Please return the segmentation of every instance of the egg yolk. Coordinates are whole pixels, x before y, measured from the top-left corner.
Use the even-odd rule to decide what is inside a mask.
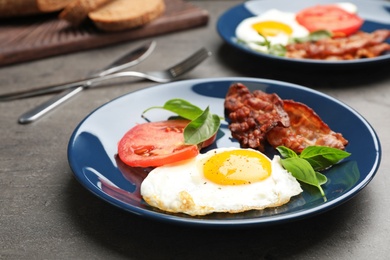
[[[203,171],[205,178],[215,183],[223,185],[237,185],[248,184],[261,181],[267,178],[271,175],[271,162],[266,156],[254,151],[248,150],[234,150],[230,151],[225,151],[214,155],[205,162],[203,166]]]
[[[281,34],[291,35],[293,31],[291,27],[283,23],[275,21],[261,21],[263,22],[259,22],[252,25],[252,28],[255,30],[260,34],[264,36],[275,36]]]

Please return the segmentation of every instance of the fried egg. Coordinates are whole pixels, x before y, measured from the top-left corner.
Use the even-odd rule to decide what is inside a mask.
[[[336,5],[340,8],[341,8],[350,13],[355,14],[357,13],[357,6],[355,4],[348,2],[342,2],[334,4]]]
[[[246,18],[237,26],[235,33],[238,39],[247,43],[250,48],[261,51],[267,51],[267,47],[256,43],[265,43],[264,36],[272,45],[276,44],[287,45],[290,38],[296,38],[308,36],[309,32],[306,28],[302,26],[295,20],[295,13],[283,12],[276,9],[272,9],[258,16]]]
[[[258,151],[250,149],[232,148],[217,148],[206,153],[189,160],[155,168],[148,175],[141,184],[141,195],[148,204],[164,211],[175,213],[184,213],[192,216],[209,214],[215,212],[223,212],[236,213],[251,210],[259,210],[267,208],[280,206],[290,201],[291,197],[298,195],[302,192],[299,182],[281,166],[279,157],[275,156],[272,160]]]

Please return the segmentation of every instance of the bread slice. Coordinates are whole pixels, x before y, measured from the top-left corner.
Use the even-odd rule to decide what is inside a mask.
[[[0,18],[7,17],[16,17],[46,13],[51,12],[58,11],[62,9],[73,0],[0,0]]]
[[[38,14],[41,12],[38,8],[36,1],[37,0],[0,0],[0,18],[4,18],[21,16]]]
[[[89,13],[89,17],[99,29],[106,31],[118,31],[138,27],[150,22],[165,12],[165,5],[164,0],[113,0],[113,1]]]
[[[43,12],[52,12],[61,10],[67,6],[70,2],[75,1],[73,0],[35,0],[37,3],[38,9]]]
[[[71,24],[75,26],[79,25],[88,17],[88,13],[102,6],[107,3],[111,2],[113,0],[73,0],[72,2],[67,5],[63,11],[59,14],[59,18],[67,21]],[[133,0],[127,0],[130,2]]]

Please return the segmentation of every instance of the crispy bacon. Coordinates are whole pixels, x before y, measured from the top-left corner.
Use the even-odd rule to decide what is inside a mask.
[[[241,147],[257,149],[264,152],[264,144],[266,140],[265,136],[271,129],[277,126],[281,126],[285,127],[289,126],[289,118],[283,107],[283,102],[277,94],[268,94],[259,90],[255,90],[252,94],[245,85],[238,83],[230,86],[226,96],[224,105],[226,116],[230,119],[229,128],[231,130],[232,136],[240,142]]]
[[[385,42],[390,36],[390,30],[384,29],[380,29],[371,33],[359,32],[348,37],[338,38],[330,38],[321,40],[314,42],[309,42],[290,44],[286,46],[287,54],[286,52],[286,57],[295,58],[318,59],[325,60],[346,60],[377,57],[387,51],[390,51],[390,44]]]
[[[302,103],[291,100],[282,100],[276,93],[268,94],[259,90],[255,90],[252,94],[247,87],[240,83],[231,85],[226,96],[224,105],[226,115],[230,120],[229,127],[233,138],[237,139],[242,147],[256,149],[263,151],[267,142],[274,147],[283,145],[299,153],[305,148],[312,145],[325,146],[341,149],[343,150],[348,143],[341,133],[337,133],[331,130],[329,126],[316,114],[314,110]]]
[[[290,126],[286,128],[280,127],[276,127],[267,133],[267,141],[274,147],[282,145],[288,147],[298,153],[300,153],[305,147],[313,145],[326,146],[340,149],[344,149],[348,142],[342,135],[331,130],[327,124],[323,122],[321,118],[310,108],[304,104],[290,100],[284,100],[284,110],[288,113],[290,120]]]

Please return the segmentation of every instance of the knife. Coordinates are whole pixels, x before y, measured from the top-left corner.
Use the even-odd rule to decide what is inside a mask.
[[[84,80],[88,81],[88,79],[93,78],[99,77],[111,74],[118,71],[126,69],[139,63],[149,56],[153,51],[156,45],[156,41],[151,41],[131,51],[113,62],[113,63],[106,67],[98,73],[93,74],[90,78]],[[65,90],[59,94],[53,97],[47,101],[30,110],[19,117],[18,122],[21,124],[25,124],[33,122],[64,102],[83,90],[85,87],[85,85],[75,84],[75,87]],[[45,94],[43,93],[39,93],[34,95]],[[19,97],[19,98],[28,97],[28,96]]]

